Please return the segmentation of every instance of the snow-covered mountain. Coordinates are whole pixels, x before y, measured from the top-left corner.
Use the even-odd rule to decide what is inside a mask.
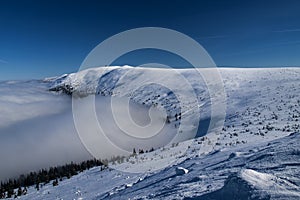
[[[122,67],[108,67],[94,68],[85,70],[55,79],[50,80],[51,84],[50,91],[61,92],[69,95],[73,94],[73,111],[76,116],[76,111],[78,106],[81,111],[78,115],[86,116],[90,113],[86,113],[88,109],[83,101],[96,94],[96,110],[98,119],[103,130],[102,134],[107,136],[100,139],[103,140],[107,137],[119,147],[124,150],[131,153],[133,147],[137,149],[148,149],[161,147],[169,143],[172,144],[206,134],[209,128],[213,130],[220,129],[223,125],[222,116],[225,116],[225,105],[226,97],[222,86],[219,88],[214,85],[209,86],[216,88],[211,94],[207,88],[205,80],[198,71],[194,69],[180,70],[157,68],[136,68],[128,66]],[[84,119],[77,120],[76,124],[85,127],[81,130],[91,130],[91,132],[96,132],[97,126],[93,129],[91,124],[81,123]],[[219,105],[224,104],[224,108],[220,109],[212,108],[216,101]],[[124,154],[123,152],[111,149],[116,154]],[[212,118],[217,119],[212,126]],[[106,156],[100,153],[99,158]],[[133,119],[133,123],[130,122],[129,118]],[[210,69],[204,69],[206,72],[210,70],[214,71]],[[142,112],[142,106],[146,111]],[[135,137],[127,137],[128,134]],[[77,107],[74,110],[74,103]],[[130,112],[131,116],[126,114]],[[103,113],[106,113],[103,119]],[[77,130],[81,128],[77,126]]]
[[[159,119],[156,124],[167,119],[170,121],[162,131],[162,135],[170,134],[160,143],[139,143],[135,146],[122,143],[126,138],[121,140],[118,144],[124,152],[131,151],[133,147],[149,148],[154,145],[157,150],[146,154],[139,154],[126,160],[121,164],[110,163],[111,169],[101,171],[97,167],[61,182],[58,186],[46,185],[38,192],[33,188],[29,188],[29,194],[19,198],[27,199],[179,199],[300,199],[300,153],[299,138],[300,126],[300,68],[219,68],[223,81],[227,98],[222,97],[218,88],[214,94],[209,93],[204,79],[193,69],[183,69],[177,70],[123,67],[105,67],[90,69],[76,73],[32,82],[1,82],[0,90],[5,92],[0,96],[1,112],[7,114],[1,115],[0,134],[6,132],[0,141],[7,148],[12,146],[25,153],[20,157],[31,160],[27,153],[34,152],[39,164],[35,166],[31,162],[26,164],[28,170],[34,167],[44,167],[52,163],[61,164],[64,159],[81,160],[89,156],[78,138],[73,120],[70,95],[81,100],[96,95],[96,114],[103,123],[104,129],[111,130],[110,139],[117,143],[121,132],[112,122],[113,118],[107,110],[108,105],[107,98],[112,96],[117,99],[129,98],[133,105],[132,112],[136,123],[143,125],[150,123],[148,112],[150,107],[154,107],[154,116]],[[209,129],[209,123],[212,118],[223,114],[217,112],[212,117],[212,104],[214,100],[226,104],[226,114],[224,125],[220,123]],[[16,162],[16,158],[6,160],[5,167],[1,166],[1,172]],[[196,95],[183,100],[178,94],[188,94]],[[17,117],[10,111],[20,108],[21,115]],[[12,140],[9,136],[19,130],[23,130]],[[32,137],[40,139],[39,145],[32,142]],[[177,140],[171,141],[178,132],[182,136]],[[20,145],[16,138],[25,139],[24,133],[27,139]],[[121,110],[127,101],[118,101]],[[42,158],[48,154],[51,159],[48,163]],[[111,151],[102,153],[111,156],[117,152]],[[213,132],[220,127],[224,127],[217,135]],[[93,130],[90,124],[86,124],[87,130]],[[43,136],[35,132],[43,130]],[[33,149],[25,148],[30,143]],[[35,152],[43,147],[45,151]],[[146,131],[145,137],[152,133]],[[22,101],[22,107],[17,101]],[[72,141],[70,145],[66,145],[70,140]],[[195,139],[183,141],[195,137]],[[182,141],[178,145],[176,141]]]

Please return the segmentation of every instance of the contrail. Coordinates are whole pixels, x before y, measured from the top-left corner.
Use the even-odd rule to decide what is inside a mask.
[[[208,36],[203,36],[195,37],[195,39],[215,39],[226,38],[230,36],[228,35],[212,35]]]
[[[0,59],[0,63],[2,63],[7,64],[8,62],[4,60]]]
[[[274,31],[272,32],[280,33],[293,32],[300,32],[300,29],[286,29],[284,30],[280,30]]]

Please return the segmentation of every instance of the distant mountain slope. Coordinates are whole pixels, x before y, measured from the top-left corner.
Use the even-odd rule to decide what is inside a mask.
[[[175,114],[179,114],[181,110],[192,110],[187,115],[195,115],[200,116],[199,132],[207,129],[207,122],[211,117],[211,98],[216,94],[209,94],[204,81],[195,69],[182,69],[178,70],[141,68],[126,67],[116,67],[96,68],[90,69],[59,78],[52,82],[51,90],[62,91],[70,94],[74,92],[83,96],[91,94],[119,96],[125,96],[130,98],[135,102],[143,105],[150,106],[154,104],[159,105],[167,111],[167,115],[170,116],[171,121],[175,121]],[[227,99],[225,99],[227,106],[224,132],[231,132],[229,138],[239,133],[252,136],[246,140],[257,139],[257,137],[274,138],[273,132],[284,132],[288,133],[300,130],[299,122],[300,118],[300,68],[219,68],[227,95]],[[159,81],[168,77],[174,77],[166,81],[178,91],[182,91],[187,90],[184,85],[177,82],[177,71],[191,84],[196,96],[198,102],[180,102],[177,98],[175,92],[161,85],[155,84],[143,85],[143,79],[137,77],[147,77],[151,80],[159,82]],[[219,138],[226,142],[226,134]],[[198,105],[200,110],[193,109]],[[135,84],[143,86],[138,88]]]

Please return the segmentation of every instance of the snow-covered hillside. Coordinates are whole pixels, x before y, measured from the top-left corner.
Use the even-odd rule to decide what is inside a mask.
[[[78,132],[96,132],[102,136],[97,140],[95,136],[93,140],[98,142],[92,143],[90,139],[86,139],[82,137],[85,133],[81,134],[81,140],[86,143],[90,143],[87,148],[91,152],[99,158],[105,157],[110,152],[114,152],[110,156],[115,154],[127,155],[131,154],[133,148],[140,149],[148,149],[161,147],[165,145],[179,142],[199,136],[204,135],[208,132],[221,130],[226,110],[225,109],[226,96],[225,95],[223,85],[219,86],[216,81],[209,86],[215,90],[209,91],[206,85],[205,79],[194,69],[180,70],[157,68],[136,68],[128,66],[122,67],[105,67],[89,69],[68,75],[64,75],[55,79],[48,80],[52,83],[50,91],[61,92],[69,95],[73,94],[73,111],[75,118],[76,125]],[[86,123],[83,117],[91,119],[92,109],[85,105],[95,102],[88,100],[96,93],[96,112],[102,130],[98,130],[92,123]],[[213,77],[215,70],[207,68],[202,70]],[[149,115],[148,119],[142,119],[141,114],[142,110],[140,106],[149,109],[142,113],[143,117]],[[95,146],[100,143],[105,147],[95,152]],[[113,142],[120,150],[106,144]],[[105,101],[106,97],[112,98]],[[74,110],[74,104],[77,105]],[[86,99],[89,103],[85,102]]]
[[[36,191],[33,187],[29,189],[29,194],[20,197],[20,199],[50,199],[151,199],[230,199],[300,199],[300,152],[299,147],[300,137],[300,133],[295,133],[288,136],[268,142],[260,142],[256,144],[238,146],[215,151],[205,155],[199,155],[197,151],[199,149],[198,142],[201,140],[195,140],[183,160],[177,164],[158,171],[147,174],[129,173],[112,169],[107,169],[102,171],[97,167],[66,180],[61,181],[58,186],[53,188],[52,183],[42,187],[40,191]],[[156,155],[148,155],[141,156],[150,159]],[[180,169],[184,169],[185,173],[181,173]],[[164,154],[170,157],[170,154],[166,153]],[[170,149],[165,151],[171,153]],[[147,165],[146,161],[143,165]]]
[[[147,106],[156,105],[166,111],[166,114],[173,123],[172,126],[182,128],[181,132],[191,138],[192,134],[197,126],[197,115],[200,121],[196,136],[210,135],[211,129],[207,134],[209,123],[212,117],[211,108],[211,103],[212,99],[216,99],[220,102],[225,101],[227,106],[225,124],[221,133],[211,146],[219,145],[224,146],[230,146],[242,143],[255,142],[259,140],[270,140],[287,135],[292,132],[300,130],[299,119],[300,121],[300,100],[299,96],[300,92],[300,72],[299,68],[255,68],[248,69],[236,68],[219,68],[223,80],[227,98],[215,97],[219,94],[216,90],[214,94],[209,94],[204,81],[195,69],[188,69],[174,70],[164,69],[134,68],[126,66],[127,67],[110,67],[91,69],[61,77],[55,80],[50,90],[58,91],[62,91],[68,94],[74,93],[81,96],[96,94],[103,96],[112,96],[121,97],[125,96],[131,99],[136,103]],[[176,94],[188,89],[185,84],[179,84],[179,75],[184,77],[192,87],[196,97],[179,101]],[[161,85],[157,84],[146,84],[149,82],[159,83],[162,82],[169,86],[172,90]],[[184,123],[183,119],[187,119],[188,123]],[[182,120],[177,120],[183,114]],[[168,129],[169,132],[175,131]]]
[[[31,108],[30,97],[40,97],[39,92],[56,101],[55,106],[38,115],[34,112],[28,113],[9,125],[1,124],[0,132],[9,131],[2,141],[16,146],[17,142],[7,137],[17,130],[23,130],[27,138],[40,136],[34,130],[40,130],[33,126],[39,116],[45,130],[45,135],[53,141],[57,141],[59,149],[54,149],[52,163],[60,163],[73,149],[82,154],[75,159],[79,160],[89,156],[78,139],[71,111],[70,93],[82,100],[96,94],[96,110],[98,118],[108,124],[107,130],[111,130],[111,139],[119,138],[120,131],[112,122],[112,118],[106,110],[108,97],[131,99],[136,123],[144,125],[149,123],[148,112],[149,107],[155,107],[154,115],[170,121],[162,131],[162,135],[171,134],[167,141],[180,131],[183,136],[179,141],[194,137],[193,132],[198,138],[178,143],[169,142],[155,143],[157,150],[125,159],[121,164],[110,163],[111,168],[100,172],[99,168],[94,168],[62,182],[56,187],[46,185],[38,192],[31,187],[28,194],[20,199],[102,199],[106,198],[117,199],[187,199],[191,198],[212,199],[258,199],[300,199],[300,153],[299,141],[300,123],[300,68],[254,68],[250,69],[234,68],[220,68],[227,98],[219,98],[220,93],[209,94],[204,81],[194,69],[184,69],[178,70],[184,79],[179,78],[175,70],[125,67],[108,67],[91,69],[72,74],[36,82],[28,88],[20,87],[23,82],[2,82],[0,88],[3,92],[7,88],[15,88],[17,92],[22,92],[29,102],[22,109]],[[213,129],[207,132],[211,116],[211,99],[225,102],[227,107],[224,126],[219,134],[215,135]],[[10,106],[8,110],[13,110],[17,103],[9,104],[13,99],[17,99],[18,94],[7,89],[6,98],[0,97],[1,104]],[[150,149],[149,143],[140,143],[136,146],[123,144],[121,140],[118,144],[123,150],[130,151],[134,148],[145,147]],[[186,91],[193,92],[196,98],[182,99],[175,94]],[[73,140],[71,145],[64,146],[69,139],[63,138],[63,131]],[[0,115],[2,120],[10,121],[12,114]],[[41,99],[39,106],[50,104],[45,99]],[[13,161],[7,160],[7,165],[0,170],[8,169]],[[37,157],[44,157],[46,152],[40,152]],[[50,144],[46,138],[40,145]],[[42,167],[50,163],[40,161]],[[181,84],[186,79],[191,85]],[[187,168],[188,174],[184,170],[177,167]],[[166,85],[155,84],[161,81]],[[60,135],[60,141],[54,140]],[[158,148],[166,143],[166,147]],[[154,84],[144,84],[152,81]],[[25,131],[29,126],[31,131]],[[33,164],[27,164],[29,169]],[[103,154],[115,153],[110,151]],[[25,141],[25,145],[32,143]],[[64,155],[57,152],[68,153]],[[222,125],[218,124],[215,129]]]

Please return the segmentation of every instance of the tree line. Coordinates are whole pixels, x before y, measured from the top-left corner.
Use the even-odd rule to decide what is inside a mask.
[[[43,169],[36,172],[31,172],[25,175],[21,175],[17,178],[8,180],[4,182],[1,182],[0,191],[0,199],[16,197],[28,194],[27,193],[27,188],[31,186],[35,186],[35,189],[38,190],[46,184],[50,183],[52,180],[52,186],[56,186],[65,178],[69,178],[93,167],[100,166],[101,171],[107,167],[107,160],[102,161],[100,160],[94,159],[78,163],[72,162],[68,164],[62,166],[52,167],[48,169]]]
[[[101,171],[107,167],[109,162],[112,162],[112,164],[123,163],[125,156],[115,156],[108,160],[109,159],[101,160],[94,159],[92,160],[84,161],[80,163],[76,163],[72,162],[68,164],[62,165],[64,166],[51,167],[48,169],[43,169],[36,172],[31,172],[25,175],[21,175],[17,178],[8,180],[1,183],[0,190],[0,199],[10,198],[25,195],[27,194],[27,188],[31,186],[35,186],[35,189],[38,190],[45,185],[51,182],[54,187],[58,185],[60,180],[61,181],[66,178],[70,178],[75,175],[96,166],[101,166]],[[154,148],[145,151],[142,149],[138,149],[138,152],[134,147],[131,156],[133,156],[154,151]]]

